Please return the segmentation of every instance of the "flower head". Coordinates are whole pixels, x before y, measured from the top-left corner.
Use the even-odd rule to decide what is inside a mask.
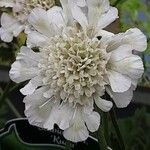
[[[114,100],[118,107],[126,107],[131,100],[133,91],[136,85],[138,78],[140,78],[143,72],[143,67],[141,58],[132,54],[133,50],[143,51],[146,47],[146,38],[140,30],[136,29],[131,29],[124,33],[115,35],[103,30],[102,29],[112,22],[118,17],[118,13],[117,9],[109,6],[109,1],[105,0],[86,0],[81,1],[69,0],[61,0],[62,8],[55,6],[47,11],[40,8],[35,8],[29,16],[28,21],[33,30],[28,33],[27,44],[28,47],[22,47],[20,52],[17,57],[16,62],[13,63],[10,72],[10,76],[12,80],[18,83],[23,81],[30,80],[29,83],[20,91],[25,95],[27,95],[24,100],[26,109],[25,113],[31,124],[51,130],[56,123],[64,132],[64,136],[65,138],[74,142],[82,141],[87,139],[89,135],[89,131],[93,132],[97,130],[100,124],[100,117],[98,113],[94,111],[94,105],[96,105],[103,111],[108,112],[112,107],[112,102],[101,98],[106,91]],[[39,52],[35,52],[31,49],[34,47],[39,47]],[[96,38],[100,35],[101,39]],[[124,65],[125,69],[122,69]]]
[[[17,37],[21,31],[23,31],[26,27],[28,23],[27,20],[28,16],[32,10],[33,9],[37,7],[42,8],[46,10],[54,6],[55,2],[54,0],[8,0],[2,0],[0,3],[0,7],[10,7],[12,8],[12,12],[11,14],[5,13],[2,14],[1,18],[1,22],[0,35],[2,40],[6,42],[11,42],[13,39],[13,37]]]

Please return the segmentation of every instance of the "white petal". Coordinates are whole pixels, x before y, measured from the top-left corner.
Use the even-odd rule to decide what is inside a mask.
[[[34,52],[30,49],[26,47],[22,47],[20,52],[17,57],[15,62],[12,64],[11,69],[9,73],[10,77],[13,81],[18,83],[21,82],[25,81],[34,77],[38,75],[39,74],[39,70],[37,66],[40,59],[40,56],[36,53]]]
[[[6,30],[2,28],[0,28],[0,32],[1,40],[5,42],[9,42],[8,43],[12,41],[13,39],[13,34],[12,34],[8,32],[6,32]]]
[[[97,26],[102,29],[103,28],[104,28],[113,22],[118,18],[118,12],[117,8],[113,7],[110,7],[109,11],[105,13],[100,17],[98,21],[98,25]]]
[[[109,88],[106,89],[109,95],[111,96],[115,103],[118,108],[123,108],[128,106],[132,99],[133,95],[133,90],[135,89],[132,85],[131,88],[128,90],[122,93],[116,93],[114,92]]]
[[[47,87],[42,87],[37,90],[31,95],[29,95],[24,98],[25,108],[25,114],[28,119],[30,124],[35,125],[41,127],[43,127],[44,122],[46,121],[49,116],[49,115],[51,112],[51,110],[53,106],[54,105],[52,101],[50,101],[47,99],[43,97],[43,93],[47,90]]]
[[[108,11],[110,6],[109,5],[109,1],[107,0],[87,0],[88,12],[88,17],[89,23],[92,27],[93,25],[96,26],[98,22],[98,20],[101,16],[103,14]]]
[[[31,25],[39,32],[49,37],[53,36],[55,34],[53,25],[48,20],[47,12],[44,10],[40,8],[37,8],[33,9],[33,10],[29,16],[28,20]]]
[[[14,17],[5,13],[3,13],[1,17],[1,22],[0,35],[2,40],[6,42],[11,42],[13,40],[13,36],[16,37],[17,37],[24,28],[24,26],[19,23]]]
[[[95,35],[97,36],[101,36],[103,38],[107,38],[107,39],[113,36],[114,36],[114,34],[110,32],[100,29],[99,31],[98,29],[98,34]]]
[[[66,139],[73,142],[77,142],[84,141],[88,138],[89,134],[89,133],[86,126],[85,125],[85,124],[82,117],[81,111],[82,110],[78,109],[75,114],[75,115],[72,119],[71,124],[70,122],[70,126],[69,128],[65,130],[63,134]]]
[[[44,93],[43,94],[44,97],[47,98],[51,98],[54,94],[54,90],[52,89],[50,89]]]
[[[94,107],[93,103],[94,105],[94,101],[92,99],[84,106],[83,111],[85,114],[91,114],[93,111]]]
[[[15,0],[15,3],[13,7],[13,12],[19,12],[23,11],[24,7],[25,0]]]
[[[77,0],[77,5],[81,7],[85,7],[86,5],[86,0]]]
[[[133,55],[129,57],[119,61],[115,63],[114,64],[117,71],[125,75],[126,75],[132,79],[136,80],[142,77],[143,73],[144,73],[144,69],[142,59],[138,56]]]
[[[40,32],[32,31],[34,32],[30,32],[27,37],[27,46],[31,48],[34,47],[42,47],[48,45],[48,40],[49,42],[48,37],[44,36],[45,35],[38,33]]]
[[[95,103],[102,111],[106,112],[110,111],[111,107],[112,109],[113,103],[111,101],[105,100],[101,98],[97,95],[94,96]]]
[[[42,77],[41,76],[37,76],[33,78],[32,78],[26,86],[19,91],[24,95],[29,95],[33,93],[38,87],[42,85],[43,81],[42,83]]]
[[[89,131],[94,132],[98,130],[100,123],[100,115],[96,112],[91,112],[91,114],[84,114],[83,117],[84,115],[84,120],[87,126]]]
[[[141,51],[141,52],[145,50],[147,46],[147,41],[146,37],[139,29],[135,28],[127,30],[125,33],[120,33],[116,35],[109,39],[107,50],[108,52],[116,49],[120,46],[125,44],[130,45],[131,45],[132,49],[134,50]]]
[[[116,63],[120,60],[124,60],[122,59],[127,58],[132,55],[132,50],[133,50],[131,46],[132,45],[122,45],[120,46],[116,49],[111,52],[111,56],[109,61],[112,61],[109,63],[113,63],[116,62]]]
[[[66,22],[65,21],[65,16],[63,11],[61,7],[55,6],[53,7],[47,11],[48,19],[51,20],[49,21],[53,23],[56,28],[60,28],[65,26]]]
[[[73,23],[73,18],[71,10],[69,5],[71,5],[69,3],[71,2],[67,0],[60,0],[63,10],[63,11],[65,15],[65,19],[67,24],[70,25]]]
[[[132,28],[134,29],[130,29],[126,31],[125,36],[123,39],[124,44],[125,43],[129,43],[132,47],[133,49],[141,52],[145,50],[146,50],[147,46],[147,39],[145,35],[138,29],[136,28]]]
[[[124,92],[128,90],[131,86],[131,79],[125,75],[122,74],[118,72],[111,70],[110,69],[107,73],[107,74],[110,84],[111,87],[114,92]]]
[[[62,106],[56,104],[52,109],[52,110],[49,117],[45,123],[44,124],[44,128],[48,129],[49,130],[53,129],[55,123],[56,124],[58,125],[60,129],[64,130],[68,128],[69,128],[69,124],[73,114],[73,110],[72,109],[69,105],[70,104],[65,104]]]
[[[78,20],[78,23],[83,27],[81,28],[86,29],[88,25],[88,21],[86,16],[83,12],[81,8],[77,6],[76,2],[75,2],[72,0],[70,6],[71,4],[71,9],[73,17],[77,22]]]

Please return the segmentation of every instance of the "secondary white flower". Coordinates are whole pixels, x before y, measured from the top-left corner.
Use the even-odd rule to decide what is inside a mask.
[[[51,130],[55,123],[62,129],[64,130],[64,136],[65,138],[74,142],[82,141],[87,139],[89,135],[89,131],[93,132],[98,129],[100,122],[100,117],[98,113],[94,111],[94,103],[103,111],[108,112],[112,107],[112,102],[101,98],[105,92],[105,87],[118,106],[122,105],[124,107],[124,102],[120,102],[119,97],[121,93],[125,96],[132,93],[132,89],[143,71],[142,60],[138,57],[137,62],[127,65],[125,59],[128,58],[132,63],[136,58],[138,56],[132,55],[132,50],[144,50],[146,46],[146,37],[137,29],[132,29],[123,34],[115,35],[103,30],[102,29],[112,22],[118,17],[118,13],[117,9],[109,6],[109,1],[105,0],[88,0],[84,1],[66,0],[61,0],[62,8],[56,6],[46,11],[40,8],[35,8],[30,15],[28,20],[33,29],[28,35],[27,44],[30,48],[22,47],[20,52],[10,71],[10,76],[12,80],[18,83],[23,81],[30,80],[29,83],[20,91],[25,95],[27,95],[24,100],[26,109],[25,113],[31,124]],[[126,72],[121,72],[120,69],[124,63],[126,67]],[[31,48],[34,47],[39,47],[39,52],[34,52]],[[118,83],[115,84],[116,81],[126,83],[122,85]],[[124,47],[122,55],[119,50]],[[97,36],[103,36],[99,41]],[[130,100],[128,96],[128,101],[132,100],[130,95]],[[130,55],[125,55],[126,51]],[[136,77],[132,78],[136,73]],[[132,80],[132,84],[128,83]],[[120,86],[118,89],[116,85]],[[127,50],[125,47],[128,45]]]
[[[50,8],[54,5],[55,1],[53,0],[1,0],[0,3],[0,7],[10,7],[12,8],[12,12],[11,14],[3,13],[1,17],[1,22],[0,35],[2,40],[6,42],[11,42],[13,39],[13,37],[17,37],[20,33],[21,32],[25,29],[28,23],[27,22],[27,18],[32,9],[36,7],[42,8],[46,10]]]

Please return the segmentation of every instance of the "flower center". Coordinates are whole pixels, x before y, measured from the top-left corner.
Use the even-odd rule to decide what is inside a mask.
[[[44,76],[43,83],[50,86],[51,89],[55,89],[52,91],[57,94],[59,93],[62,100],[67,100],[70,102],[79,103],[82,105],[89,101],[94,93],[98,92],[102,89],[105,84],[103,79],[104,77],[107,60],[108,56],[105,49],[101,46],[100,41],[96,38],[90,39],[86,33],[79,31],[74,28],[69,28],[60,36],[56,36],[50,39],[50,45],[40,50],[43,55],[44,59],[40,62],[39,66],[42,71]]]
[[[37,7],[41,8],[45,10],[47,10],[51,8],[51,7],[55,5],[55,0],[22,0],[22,1],[17,3],[16,5],[18,5],[17,7],[19,6],[20,7],[19,11],[15,11],[14,14],[15,17],[22,22],[26,21],[26,18],[28,14],[30,14],[33,9]]]
[[[42,8],[46,10],[47,10],[53,6],[54,6],[55,2],[55,0],[25,0],[24,4],[25,8],[24,8],[26,12],[30,12],[33,8],[38,7]]]

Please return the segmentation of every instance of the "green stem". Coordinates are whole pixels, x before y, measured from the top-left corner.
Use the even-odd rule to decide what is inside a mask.
[[[103,113],[103,117],[104,129],[104,133],[107,144],[109,145],[110,142],[109,137],[109,131],[108,118],[108,113]]]
[[[10,93],[17,90],[17,89],[24,84],[20,83],[15,85],[9,90],[9,94]]]
[[[69,142],[67,139],[66,144],[65,150],[71,150],[71,145],[70,140]]]
[[[0,97],[0,106],[1,106],[3,101],[4,101],[7,96],[8,95],[11,82],[9,82],[6,86],[4,92],[2,89],[1,91],[2,93]]]
[[[100,149],[101,150],[107,150],[107,146],[108,148],[107,143],[105,137],[105,132],[104,134],[105,131],[103,130],[107,129],[105,127],[105,123],[106,123],[103,119],[102,121],[99,128],[97,132],[97,137]],[[100,110],[95,104],[95,109],[100,115],[101,117],[102,115],[102,119],[104,117],[104,113],[100,111]]]
[[[98,142],[99,142],[100,150],[107,150],[107,144],[105,138],[104,132],[104,128],[102,124],[101,124],[97,132]]]
[[[2,95],[0,97],[0,108],[3,102],[4,100],[5,102],[5,100],[9,93],[10,93],[17,90],[19,86],[23,85],[22,84],[18,84],[14,86],[11,88],[10,89],[10,84],[12,83],[8,83],[4,91],[2,90],[1,89]]]
[[[18,111],[9,99],[7,98],[8,94],[16,90],[20,85],[20,84],[13,86],[15,87],[10,88],[11,82],[9,82],[6,87],[4,91],[1,89],[2,94],[0,98],[0,107],[1,107],[3,102],[5,102],[14,114],[16,117],[21,118],[22,117]]]
[[[124,141],[122,136],[118,125],[117,120],[116,114],[113,108],[112,109],[110,112],[110,115],[112,122],[113,125],[116,133],[117,135],[118,140],[120,147],[121,150],[125,150],[125,146]]]
[[[6,101],[6,103],[14,114],[17,118],[21,118],[22,117],[15,107],[10,100],[6,98],[5,103]]]

